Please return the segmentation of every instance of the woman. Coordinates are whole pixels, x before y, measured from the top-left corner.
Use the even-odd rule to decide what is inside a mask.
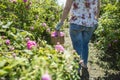
[[[73,47],[76,51],[80,57],[81,59],[79,63],[79,70],[80,70],[82,66],[82,72],[87,71],[88,54],[88,44],[92,35],[96,28],[98,23],[99,12],[100,2],[99,0],[67,0],[63,12],[60,22],[57,24],[56,29],[57,31],[60,30],[61,26],[63,25],[64,21],[68,15],[69,11],[71,11],[70,26],[70,35]]]

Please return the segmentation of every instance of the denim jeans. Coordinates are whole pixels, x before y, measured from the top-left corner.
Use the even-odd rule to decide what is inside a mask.
[[[79,25],[78,25],[71,23],[70,25],[70,29],[69,27],[70,31],[69,29],[70,33],[69,31],[72,43],[74,49],[80,57],[84,62],[85,65],[87,65],[88,59],[88,52],[89,48],[88,50],[88,44],[90,40],[93,33],[97,27],[97,25],[96,25],[93,27],[87,27]]]

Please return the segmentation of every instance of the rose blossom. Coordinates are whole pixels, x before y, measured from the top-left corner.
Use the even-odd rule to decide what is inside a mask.
[[[53,37],[57,37],[57,35],[58,35],[56,31],[55,31],[51,33],[52,38]],[[63,32],[60,32],[60,35],[61,37],[65,35],[64,34]]]
[[[12,53],[13,58],[15,58],[16,57],[16,53]]]
[[[28,2],[26,1],[28,0],[23,0],[24,3]]]
[[[51,35],[52,37],[56,37],[57,35],[57,33],[56,32],[52,32]]]
[[[11,52],[12,51],[15,49],[12,45],[10,48]]]
[[[64,33],[62,32],[60,32],[60,36],[64,36]]]
[[[42,26],[46,27],[48,25],[46,23],[42,23]]]
[[[32,27],[30,27],[31,30],[35,30],[34,29],[33,25]]]
[[[10,44],[10,40],[8,38],[5,43],[8,45]]]
[[[46,73],[43,75],[42,76],[41,80],[52,80],[50,75],[47,73]]]
[[[33,47],[37,46],[37,45],[35,41],[28,40],[27,43],[27,47],[30,51],[32,48]]]
[[[25,40],[28,41],[31,39],[28,37],[26,37]]]
[[[49,27],[46,31],[46,32],[50,33],[50,29]]]
[[[59,52],[64,52],[64,47],[63,46],[59,44],[59,41],[56,46],[55,44],[55,50]]]

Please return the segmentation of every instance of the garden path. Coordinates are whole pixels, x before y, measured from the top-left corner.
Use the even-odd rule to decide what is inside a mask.
[[[100,80],[97,78],[104,76],[104,70],[96,63],[98,62],[97,53],[99,53],[99,50],[98,50],[94,47],[93,43],[90,43],[89,46],[90,46],[89,50],[89,54],[88,67],[89,72],[90,76],[90,80]],[[69,29],[67,28],[66,27],[64,31],[65,35],[65,42],[64,46],[67,52],[65,54],[68,56],[70,56],[73,50],[70,38],[69,33]]]

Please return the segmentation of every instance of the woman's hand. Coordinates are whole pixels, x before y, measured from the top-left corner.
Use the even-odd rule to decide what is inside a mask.
[[[59,31],[63,24],[64,23],[60,22],[56,25],[55,30],[58,31]]]

